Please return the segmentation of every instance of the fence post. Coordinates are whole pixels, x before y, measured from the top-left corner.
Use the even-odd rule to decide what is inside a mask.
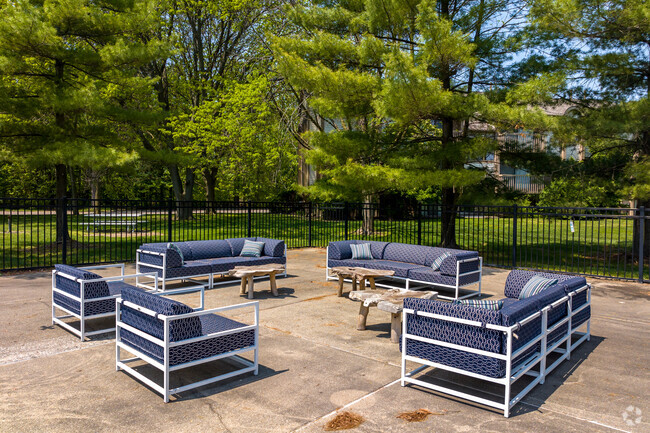
[[[313,224],[312,217],[312,202],[310,201],[308,205],[308,217],[309,221],[308,232],[308,246],[312,248],[312,222]]]
[[[62,252],[62,263],[67,265],[67,254],[68,234],[67,225],[68,227],[67,220],[67,197],[65,196],[60,199],[60,212],[62,212],[62,228],[61,232],[63,233]]]
[[[344,202],[344,220],[345,240],[348,240],[348,222],[349,218],[348,216],[349,212],[348,205],[348,201]]]
[[[512,250],[512,269],[516,268],[517,262],[516,258],[517,250],[517,208],[518,208],[517,204],[513,204],[513,227]]]
[[[167,222],[168,242],[173,242],[173,232],[172,234],[173,227],[172,223],[173,217],[173,201],[171,197],[168,199],[168,203]]]
[[[252,204],[251,200],[248,200],[247,207],[247,237],[252,237]]]
[[[639,263],[638,280],[640,283],[644,283],[644,254],[645,226],[645,210],[644,206],[640,206],[638,210],[639,212]]]
[[[417,220],[417,244],[420,245],[422,244],[422,220],[421,216],[422,210],[421,204],[419,202],[416,204]]]

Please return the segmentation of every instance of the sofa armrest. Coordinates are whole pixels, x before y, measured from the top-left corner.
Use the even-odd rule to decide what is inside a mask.
[[[478,253],[473,251],[459,251],[457,252],[452,252],[452,255],[446,258],[442,263],[440,267],[440,273],[443,275],[456,276],[458,269],[461,274],[478,271],[481,265]],[[477,275],[476,281],[478,281],[478,273]]]
[[[173,268],[182,267],[183,262],[178,252],[172,249],[164,247],[157,247],[149,246],[144,249],[142,248],[137,250],[137,263],[143,265],[152,265],[158,267]]]
[[[341,260],[350,259],[352,256],[350,245],[358,242],[355,240],[350,240],[346,241],[340,241],[330,242],[328,245],[328,260]]]

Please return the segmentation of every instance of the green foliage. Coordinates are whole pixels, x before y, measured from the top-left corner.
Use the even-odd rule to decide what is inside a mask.
[[[591,180],[575,178],[560,178],[553,181],[550,185],[546,186],[539,196],[538,206],[545,206],[568,207],[616,207],[620,203],[621,197],[617,192],[617,185],[613,182],[602,182]]]

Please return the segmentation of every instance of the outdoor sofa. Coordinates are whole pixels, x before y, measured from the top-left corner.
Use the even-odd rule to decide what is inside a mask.
[[[591,288],[583,277],[518,270],[514,270],[507,276],[501,310],[493,310],[466,305],[413,298],[407,298],[404,303],[402,339],[399,346],[402,352],[401,384],[411,383],[440,392],[503,410],[505,418],[509,416],[511,408],[539,383],[543,384],[546,376],[563,361],[570,358],[572,352],[579,344],[590,339]],[[429,366],[504,386],[503,400],[497,401],[450,387],[445,383],[439,385],[413,377]],[[557,283],[530,297],[519,300],[519,296],[526,283],[535,276],[557,280]],[[525,376],[532,376],[533,380],[511,399],[513,383]],[[406,372],[406,361],[411,361],[422,365],[412,371]],[[584,332],[577,331],[585,326]]]
[[[343,266],[348,267],[359,267],[373,269],[391,270],[395,272],[394,276],[389,278],[405,281],[407,290],[413,282],[419,285],[431,285],[454,289],[454,296],[450,297],[439,294],[438,299],[463,299],[481,294],[482,260],[478,252],[399,243],[357,240],[342,241],[330,242],[327,249],[327,263],[326,276],[328,280],[338,278],[330,275],[330,268]],[[372,259],[352,259],[351,244],[370,244]],[[478,291],[473,291],[460,297],[459,288],[478,283]],[[434,270],[431,266],[437,258],[446,253],[447,257],[440,263],[439,270]],[[377,284],[378,286],[391,287],[385,284]]]
[[[225,276],[232,269],[237,266],[254,266],[274,263],[286,265],[286,247],[283,240],[270,239],[261,237],[249,237],[220,240],[192,241],[168,243],[150,243],[141,245],[136,254],[136,272],[156,272],[162,285],[161,290],[165,290],[167,282],[177,280],[191,280],[195,278],[207,277],[209,289],[215,285],[231,283],[228,281],[214,283],[214,277],[218,275]],[[243,247],[246,240],[265,242],[260,257],[252,257],[240,256]],[[145,288],[155,288],[138,281],[138,286]],[[182,258],[177,249],[182,253]],[[286,276],[286,271],[282,275]]]
[[[165,297],[173,291],[149,292],[139,288],[125,288],[117,302],[116,371],[123,370],[161,394],[166,403],[171,395],[250,372],[258,375],[259,305],[257,301],[207,310],[203,310],[203,297],[199,309],[193,309],[187,305]],[[172,388],[169,373],[220,359],[228,360],[239,368],[204,379]],[[164,373],[162,386],[144,374],[146,370],[128,365],[139,361],[144,361]],[[241,323],[219,314],[235,309],[238,316],[248,312],[252,313],[251,324]],[[122,360],[122,349],[136,356]],[[239,355],[253,351],[253,359],[249,360]],[[203,295],[204,286],[198,288]],[[185,291],[197,290],[196,286]]]
[[[151,279],[156,287],[157,273],[143,273],[131,275],[124,275],[124,264],[113,264],[80,268],[62,264],[57,264],[52,272],[52,325],[57,324],[78,336],[83,342],[86,336],[101,334],[115,331],[115,327],[86,331],[86,321],[115,316],[116,306],[116,299],[125,287],[133,287],[124,280],[146,278]],[[103,277],[91,271],[116,267],[121,269],[120,276]],[[79,330],[63,319],[77,318],[80,322]],[[65,311],[65,315],[57,315],[57,310]]]

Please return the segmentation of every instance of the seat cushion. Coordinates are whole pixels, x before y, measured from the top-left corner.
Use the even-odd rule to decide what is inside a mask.
[[[205,260],[193,260],[185,263],[182,267],[170,268],[166,269],[166,278],[169,279],[197,276],[203,276],[212,273],[210,265],[205,263]],[[164,272],[160,269],[153,268],[140,264],[140,272],[156,272],[161,279]]]
[[[444,275],[440,271],[435,271],[430,267],[415,267],[417,268],[409,269],[408,278],[414,280],[455,287],[456,283],[456,276]],[[459,286],[469,285],[479,281],[479,274],[470,274],[459,277]]]
[[[394,271],[396,277],[407,278],[408,272],[411,269],[417,268],[420,266],[414,264],[385,260],[356,260],[349,259],[345,260],[329,260],[329,266],[332,267],[344,266],[349,267],[360,267],[368,269],[385,270],[389,270]]]
[[[253,266],[264,265],[273,263],[278,264],[286,264],[286,257],[270,257],[266,256],[258,257],[246,257],[239,256],[235,257],[227,257],[216,259],[207,259],[200,262],[210,266],[212,273],[217,274],[225,273],[237,266]]]

